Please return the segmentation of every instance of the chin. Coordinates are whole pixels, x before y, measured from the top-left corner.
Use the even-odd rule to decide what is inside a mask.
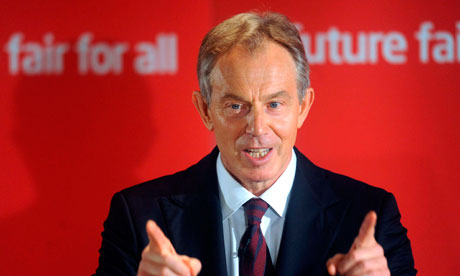
[[[249,172],[246,177],[247,181],[254,183],[259,182],[265,182],[271,180],[269,179],[273,179],[274,176],[270,175],[266,173]]]

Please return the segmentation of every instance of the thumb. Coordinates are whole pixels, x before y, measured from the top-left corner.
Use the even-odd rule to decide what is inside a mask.
[[[368,212],[361,225],[358,236],[355,240],[354,245],[356,248],[369,247],[373,245],[376,241],[374,236],[375,232],[375,227],[377,220],[377,216],[375,212],[376,211],[371,211],[369,212]]]
[[[164,254],[176,254],[176,253],[170,241],[164,234],[157,224],[152,220],[148,220],[146,226],[146,230],[149,240],[149,245],[151,250]]]
[[[190,260],[189,267],[190,265],[192,275],[198,275],[198,274],[201,270],[202,266],[201,262],[197,259],[195,258],[191,258]]]
[[[341,262],[345,255],[343,254],[337,254],[328,260],[326,265],[329,275],[336,275],[337,273],[337,268],[340,262]]]
[[[184,255],[182,255],[180,256],[183,262],[189,267],[191,275],[193,276],[198,275],[202,267],[201,263],[198,259],[189,257]]]

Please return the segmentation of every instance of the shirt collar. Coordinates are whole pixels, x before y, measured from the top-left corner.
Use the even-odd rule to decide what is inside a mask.
[[[216,167],[219,186],[219,190],[221,201],[221,205],[223,220],[227,219],[229,217],[235,212],[247,201],[252,198],[256,197],[237,182],[224,166],[221,159],[221,154],[219,153],[216,163]],[[286,169],[273,185],[259,197],[268,203],[278,216],[282,217],[284,216],[290,191],[292,187],[294,180],[296,168],[296,163],[297,159],[294,150],[292,150],[291,159]]]

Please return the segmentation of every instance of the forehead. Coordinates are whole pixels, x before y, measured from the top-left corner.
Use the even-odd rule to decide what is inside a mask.
[[[263,90],[288,90],[295,89],[296,85],[296,71],[293,59],[286,49],[274,42],[267,41],[255,50],[248,51],[244,46],[238,45],[234,46],[231,51],[219,58],[211,73],[211,84],[213,88],[213,93],[223,90],[230,90],[234,93],[249,91],[253,92]]]

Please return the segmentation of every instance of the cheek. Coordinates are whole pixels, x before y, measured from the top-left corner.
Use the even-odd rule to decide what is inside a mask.
[[[242,119],[233,119],[225,118],[224,116],[214,115],[212,118],[214,125],[214,131],[217,139],[222,143],[229,144],[234,144],[240,137],[244,135],[245,131],[246,122]]]
[[[288,116],[281,116],[279,117],[274,120],[273,125],[273,129],[275,133],[278,136],[283,140],[288,140],[293,139],[295,140],[297,129],[297,117],[291,114]]]
[[[216,112],[211,112],[210,115],[212,121],[214,125],[219,126],[221,126],[225,124],[225,117]]]

